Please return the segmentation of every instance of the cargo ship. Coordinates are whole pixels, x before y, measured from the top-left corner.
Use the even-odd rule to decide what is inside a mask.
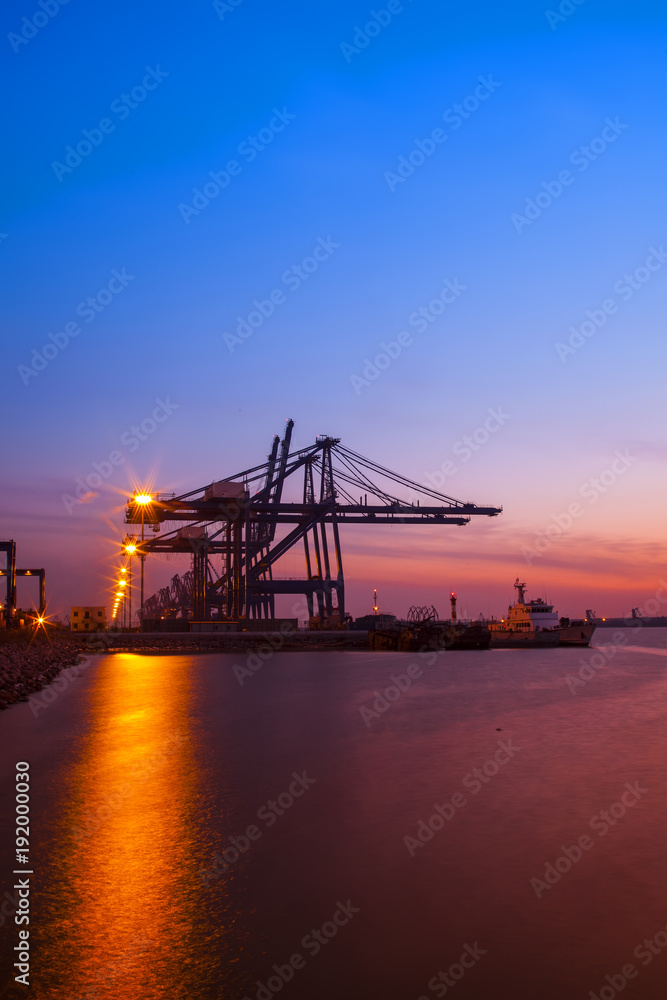
[[[548,604],[540,598],[528,602],[525,597],[526,583],[521,583],[517,577],[514,586],[518,592],[518,600],[508,608],[507,618],[499,620],[493,619],[487,623],[491,636],[491,648],[540,648],[562,646],[588,646],[596,627],[595,623],[584,619],[572,621],[568,618],[559,618],[552,605]]]

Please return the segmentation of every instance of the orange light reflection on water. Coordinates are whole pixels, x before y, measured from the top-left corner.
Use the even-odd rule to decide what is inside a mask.
[[[196,896],[191,821],[196,791],[187,713],[191,672],[178,667],[177,659],[156,657],[118,654],[102,670],[93,694],[92,733],[75,769],[68,820],[73,836],[72,854],[62,862],[72,894],[61,928],[67,951],[66,980],[77,997],[151,998],[163,995],[164,986],[182,977],[182,946],[195,925]]]

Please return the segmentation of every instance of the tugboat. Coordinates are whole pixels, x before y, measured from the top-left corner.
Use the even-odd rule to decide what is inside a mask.
[[[541,599],[526,601],[525,594],[526,584],[519,581],[518,576],[514,585],[518,592],[518,601],[509,607],[507,619],[488,621],[491,637],[491,648],[538,648],[562,646],[588,646],[596,626],[586,620],[578,620],[572,621],[568,618],[559,618],[552,605],[548,604]]]

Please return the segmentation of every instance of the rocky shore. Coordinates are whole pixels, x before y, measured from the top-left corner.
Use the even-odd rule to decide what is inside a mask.
[[[65,667],[78,663],[85,658],[83,654],[87,644],[68,633],[34,633],[27,631],[0,634],[0,710],[19,701],[26,701],[29,695],[40,690],[53,681]]]

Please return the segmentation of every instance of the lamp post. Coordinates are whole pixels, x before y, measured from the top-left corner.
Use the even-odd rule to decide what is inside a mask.
[[[139,547],[140,565],[140,606],[139,615],[140,623],[139,628],[142,629],[143,617],[144,591],[144,571],[145,553],[143,548],[145,520],[145,514],[146,508],[153,502],[153,495],[146,493],[135,493],[132,500],[141,508],[141,546]]]
[[[120,605],[121,621],[121,631],[125,626],[125,621],[127,606],[127,592],[123,590],[122,604]],[[121,579],[119,583],[119,587],[122,588],[126,587],[127,583],[127,577],[126,579],[127,570],[125,567],[121,567],[120,571],[121,575]]]
[[[116,601],[114,609],[114,617],[117,615],[120,601],[121,614],[123,613],[125,608],[126,592],[124,588],[127,586],[127,581],[123,575],[118,582],[118,590],[116,594]],[[122,569],[121,574],[127,573],[125,569]],[[123,623],[121,618],[121,628]]]
[[[127,535],[123,543],[123,550],[129,557],[128,586],[127,588],[128,604],[129,630],[132,631],[132,617],[131,613],[132,601],[132,555],[136,552],[137,548],[135,543],[134,536]]]

